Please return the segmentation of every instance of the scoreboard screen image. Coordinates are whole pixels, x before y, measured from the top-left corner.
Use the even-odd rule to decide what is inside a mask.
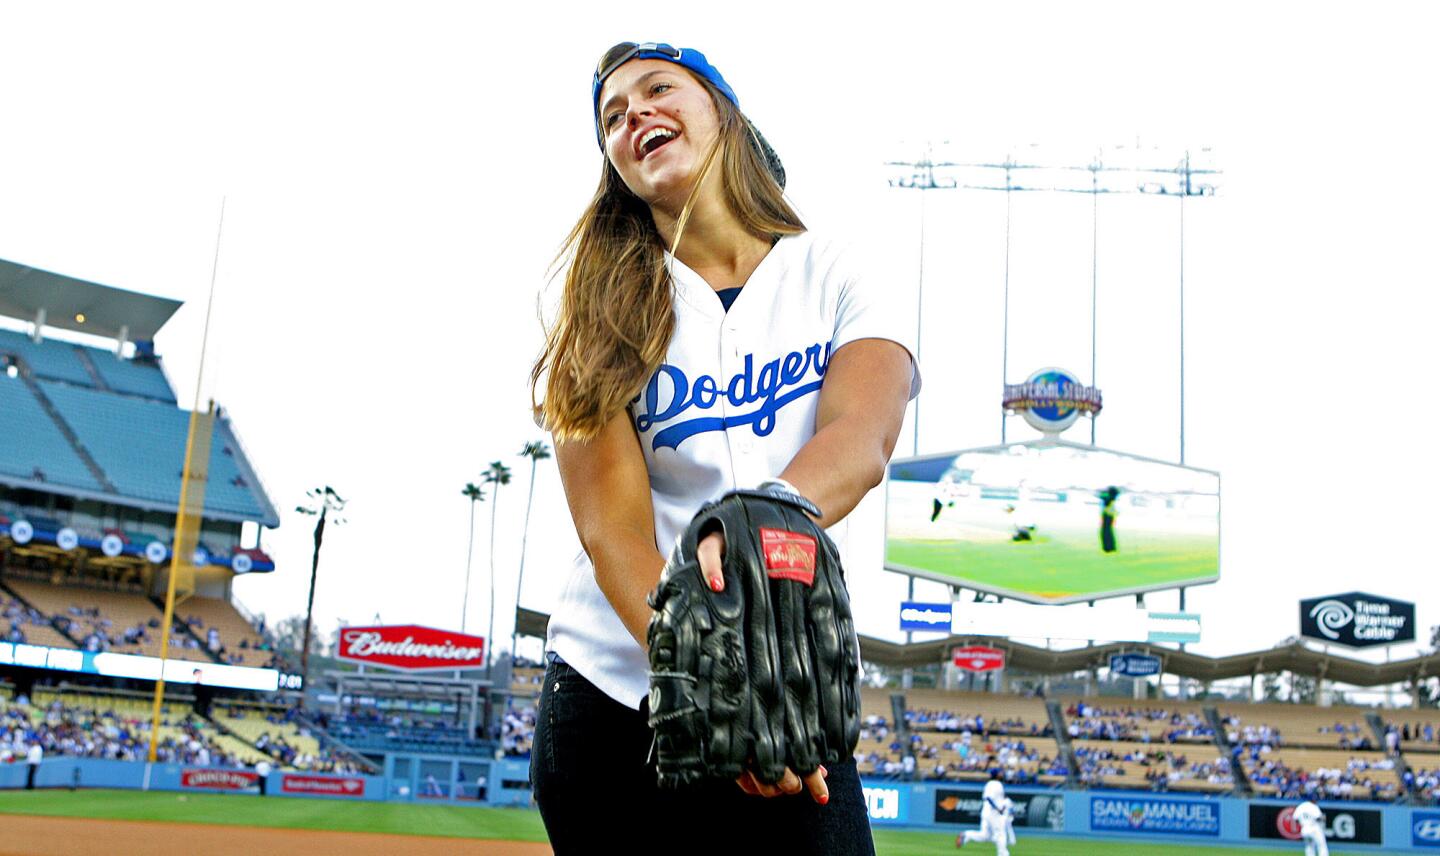
[[[1060,604],[1217,581],[1219,576],[1220,482],[1218,473],[1062,441],[1037,441],[895,460],[890,464],[887,488],[885,563],[886,569],[1029,602]]]

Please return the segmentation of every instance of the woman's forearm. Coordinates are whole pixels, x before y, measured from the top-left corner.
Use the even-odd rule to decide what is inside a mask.
[[[647,649],[646,633],[652,612],[645,600],[657,585],[666,560],[656,548],[653,539],[643,533],[622,531],[609,534],[603,543],[587,549],[595,569],[596,582],[627,629],[643,649]]]
[[[813,436],[780,475],[822,511],[821,525],[827,527],[837,523],[850,513],[865,495],[882,482],[889,453],[883,442],[863,426],[852,426],[843,418],[831,422]]]
[[[911,381],[912,364],[908,352],[898,344],[882,339],[862,339],[843,346],[833,355],[821,393],[816,431],[780,475],[822,510],[821,525],[832,526],[848,515],[868,492],[882,482],[902,424]]]

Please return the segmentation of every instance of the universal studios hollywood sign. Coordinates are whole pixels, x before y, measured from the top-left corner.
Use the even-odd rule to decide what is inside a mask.
[[[1361,592],[1353,592],[1300,601],[1301,636],[1323,642],[1357,648],[1364,648],[1415,641],[1415,607],[1413,603],[1395,600]]]

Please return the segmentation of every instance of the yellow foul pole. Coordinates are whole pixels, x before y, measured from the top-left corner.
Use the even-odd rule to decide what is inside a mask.
[[[156,682],[153,700],[148,758],[153,763],[156,759],[160,717],[164,688],[164,668],[168,658],[176,601],[177,581],[183,573],[188,573],[192,580],[186,589],[193,591],[193,555],[197,545],[208,465],[209,435],[213,427],[213,412],[202,413],[196,408],[190,415],[175,538],[170,559],[161,642],[161,670]],[[196,468],[196,446],[203,446],[205,461]],[[192,505],[199,508],[192,511]]]
[[[203,413],[201,407],[204,367],[213,305],[225,203],[222,198],[214,261],[203,332],[194,403],[189,420],[184,464],[168,578],[161,639],[160,672],[156,681],[152,707],[148,760],[152,763],[157,760],[157,748],[164,689],[165,668],[168,658],[177,592],[177,581],[182,574],[189,574],[184,597],[194,591],[194,553],[197,546],[203,511],[212,431],[215,418],[213,400]]]

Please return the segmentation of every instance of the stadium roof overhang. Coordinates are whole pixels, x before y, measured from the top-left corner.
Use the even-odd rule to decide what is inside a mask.
[[[430,700],[455,701],[458,693],[462,698],[474,698],[490,683],[484,680],[448,677],[443,674],[426,675],[384,671],[363,671],[326,670],[326,676],[352,693],[367,693]]]
[[[144,499],[130,496],[80,488],[0,473],[0,486],[18,489],[25,489],[83,500],[91,500],[139,510],[174,514],[178,512],[178,504]],[[203,513],[203,519],[236,523],[255,522],[272,529],[280,526],[279,516],[270,503],[268,497],[262,491],[257,495],[264,500],[261,504],[262,514],[258,516],[218,510],[207,506]]]
[[[1116,643],[1057,651],[991,637],[957,637],[908,645],[861,636],[862,659],[880,665],[899,668],[925,666],[949,660],[952,647],[977,642],[1007,651],[1006,666],[1041,674],[1067,673],[1107,666],[1112,654],[1143,652],[1160,657],[1164,673],[1204,681],[1211,681],[1285,671],[1357,686],[1374,686],[1407,682],[1440,674],[1440,653],[1383,663],[1373,663],[1332,653],[1316,651],[1295,640],[1272,649],[1221,657],[1212,657],[1156,646]]]
[[[181,301],[139,293],[87,281],[0,259],[0,315],[33,322],[43,318],[45,326],[99,336],[130,341],[149,341],[182,305]]]
[[[517,606],[516,615],[516,628],[517,634],[544,639],[547,635],[549,615],[547,614]]]
[[[1374,663],[1311,649],[1297,640],[1266,650],[1215,658],[1169,648],[1132,643],[1114,643],[1067,650],[1052,650],[992,637],[951,637],[941,640],[904,644],[861,635],[859,639],[863,661],[892,668],[923,667],[950,660],[952,648],[977,642],[1006,651],[1006,667],[1042,674],[1063,674],[1108,666],[1111,654],[1144,652],[1160,657],[1163,672],[1205,682],[1286,671],[1356,686],[1381,686],[1440,676],[1440,652],[1386,663]],[[520,607],[517,611],[517,628],[521,634],[545,638],[549,615]]]

